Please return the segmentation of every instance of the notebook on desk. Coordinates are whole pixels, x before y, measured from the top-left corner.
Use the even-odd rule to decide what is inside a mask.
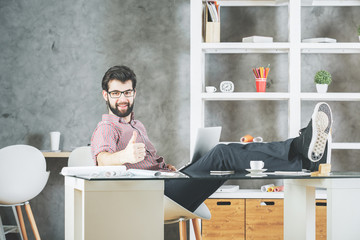
[[[191,161],[184,166],[177,170],[180,171],[186,169],[190,164],[195,162],[197,161],[209,151],[219,143],[221,131],[222,127],[210,127],[206,128],[199,128],[197,132],[197,134],[193,155]]]

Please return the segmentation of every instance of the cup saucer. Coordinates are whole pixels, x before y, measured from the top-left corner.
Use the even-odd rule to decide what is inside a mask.
[[[244,169],[247,171],[251,173],[252,174],[261,174],[267,170],[268,169],[263,169],[265,168],[261,169]]]
[[[246,174],[245,176],[255,178],[259,178],[267,176],[267,174],[263,173],[248,173],[250,174]]]

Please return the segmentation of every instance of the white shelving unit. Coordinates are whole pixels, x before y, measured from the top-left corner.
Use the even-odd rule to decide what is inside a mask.
[[[200,0],[191,0],[191,58],[190,71],[191,85],[190,100],[191,104],[190,117],[190,137],[191,149],[190,154],[192,154],[196,136],[197,128],[204,127],[205,102],[212,101],[244,101],[251,100],[268,101],[279,100],[288,102],[288,137],[294,137],[298,135],[298,131],[301,127],[301,104],[305,101],[360,101],[360,92],[332,92],[324,94],[305,92],[301,92],[301,58],[303,54],[360,54],[360,42],[324,43],[301,43],[301,9],[308,6],[337,6],[341,7],[350,6],[360,6],[360,0],[251,0],[225,0],[217,1],[220,7],[259,7],[269,6],[270,7],[288,7],[288,42],[258,43],[227,42],[213,43],[205,43],[202,36],[203,24],[203,7],[204,1]],[[206,54],[246,54],[248,53],[256,53],[287,54],[289,75],[288,88],[288,92],[274,92],[256,93],[258,92],[208,93],[205,92],[205,68]],[[333,142],[330,149],[360,149],[360,143]]]

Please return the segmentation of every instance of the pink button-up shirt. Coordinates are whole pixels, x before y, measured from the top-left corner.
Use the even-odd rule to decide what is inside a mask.
[[[114,115],[106,114],[102,115],[102,121],[98,123],[98,124],[91,138],[92,155],[96,163],[96,158],[99,153],[104,152],[114,153],[125,149],[129,142],[133,134],[133,131],[137,131],[137,136],[136,143],[145,143],[146,153],[144,160],[133,164],[129,163],[123,164],[129,169],[133,168],[137,169],[158,170],[162,169],[167,171],[163,158],[157,155],[156,150],[148,138],[146,130],[143,124],[139,121],[134,119],[134,114],[132,113],[130,123],[125,122],[123,118],[118,117]]]

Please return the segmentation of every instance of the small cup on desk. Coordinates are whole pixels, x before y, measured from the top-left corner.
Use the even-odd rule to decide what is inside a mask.
[[[213,93],[217,91],[216,87],[212,86],[206,86],[206,92],[209,93]]]
[[[250,161],[250,168],[254,170],[258,170],[263,168],[264,167],[264,163],[263,161],[253,160],[255,161]]]
[[[52,132],[50,132],[51,147],[51,151],[59,151],[60,139],[60,132],[56,131]]]

